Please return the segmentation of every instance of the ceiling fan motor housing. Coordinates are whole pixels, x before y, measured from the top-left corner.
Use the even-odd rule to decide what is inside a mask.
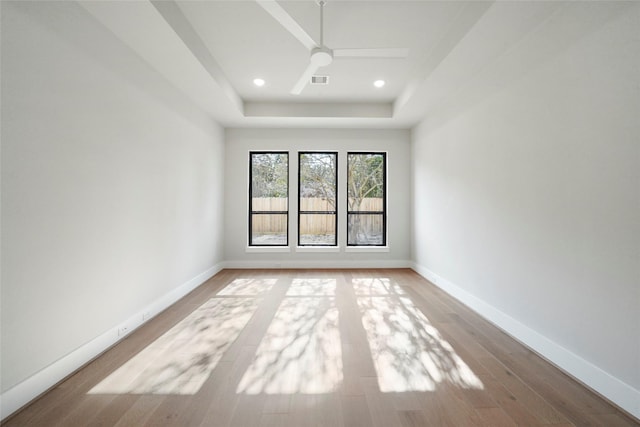
[[[311,51],[310,62],[319,67],[323,67],[328,65],[332,63],[333,59],[333,54],[332,50],[328,48],[323,46],[324,47],[316,47]]]

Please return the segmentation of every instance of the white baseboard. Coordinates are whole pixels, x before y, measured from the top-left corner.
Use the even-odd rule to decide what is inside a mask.
[[[3,420],[24,406],[113,345],[125,337],[126,335],[118,336],[118,331],[122,326],[126,326],[129,333],[174,303],[223,269],[223,265],[220,263],[210,268],[184,283],[117,325],[26,379],[7,390],[0,395],[0,420]],[[143,321],[143,314],[146,315]]]
[[[239,260],[235,261],[225,261],[224,268],[237,269],[333,269],[366,268],[411,268],[413,264],[409,261],[403,260],[345,260],[341,261],[331,260],[310,260],[278,261],[274,260],[266,261],[250,261]]]
[[[640,391],[634,388],[570,351],[513,318],[426,268],[413,262],[413,270],[503,330],[547,359],[552,363],[626,411],[635,417],[640,419]]]

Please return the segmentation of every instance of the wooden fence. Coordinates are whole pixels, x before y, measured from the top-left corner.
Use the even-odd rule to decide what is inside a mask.
[[[335,219],[333,215],[317,214],[302,214],[300,220],[301,233],[314,235],[335,234]],[[287,215],[269,214],[271,215],[253,215],[253,231],[262,234],[284,234],[287,229]],[[287,211],[287,198],[252,198],[253,211]],[[325,198],[302,198],[300,202],[300,209],[306,211],[322,211],[334,209]],[[360,227],[367,230],[376,230],[382,228],[382,218],[378,215],[360,217]],[[366,211],[381,211],[383,200],[380,198],[366,198],[361,201],[359,210]],[[342,210],[345,206],[338,206]]]

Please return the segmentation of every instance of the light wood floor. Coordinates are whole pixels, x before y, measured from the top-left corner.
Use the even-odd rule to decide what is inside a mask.
[[[549,364],[410,270],[224,270],[213,278],[3,424],[7,426],[225,426],[229,425],[260,426],[470,426],[481,425],[630,426],[639,424]]]

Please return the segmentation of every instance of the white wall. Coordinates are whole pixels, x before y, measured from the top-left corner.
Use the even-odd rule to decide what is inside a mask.
[[[214,123],[78,6],[71,2],[16,3],[2,2],[2,275],[1,337],[3,417],[72,370],[95,352],[118,339],[114,328],[124,322],[135,327],[143,310],[158,310],[217,271],[223,258],[223,171],[224,151],[223,130]]]
[[[408,170],[410,145],[409,140],[410,132],[403,130],[283,129],[228,129],[226,133],[225,208],[225,264],[231,267],[366,267],[408,267],[410,258],[410,201],[409,196],[410,174]],[[290,175],[289,252],[247,253],[248,229],[248,176],[249,154],[250,150],[278,150],[289,151]],[[348,151],[366,151],[387,151],[388,187],[388,252],[345,252],[346,240],[346,155]],[[339,252],[300,252],[297,248],[297,152],[305,150],[317,150],[338,151],[338,234]]]
[[[623,14],[595,29],[554,55],[547,56],[505,86],[499,86],[471,104],[449,106],[446,112],[434,111],[412,133],[413,182],[413,254],[417,270],[633,414],[640,418],[640,139],[640,31],[640,4],[628,4]],[[563,44],[562,35],[581,23],[568,13],[557,35],[540,31],[531,37]],[[541,57],[538,51],[523,51],[525,44],[514,48],[517,55]],[[537,45],[536,40],[528,39],[529,46]]]
[[[616,20],[582,38],[557,55],[544,60],[526,74],[491,85],[480,86],[472,105],[451,103],[439,117],[437,110],[414,131],[411,148],[407,131],[355,130],[229,130],[226,135],[184,96],[77,5],[65,2],[2,2],[2,112],[1,382],[2,418],[78,366],[91,355],[118,339],[115,327],[140,324],[140,313],[163,307],[219,269],[222,264],[241,267],[406,266],[412,254],[416,269],[639,417],[640,362],[639,177],[638,4]],[[290,150],[293,167],[297,150],[339,150],[342,185],[344,181],[346,151],[377,150],[389,152],[389,252],[345,253],[345,214],[340,212],[340,252],[301,253],[295,250],[295,167],[291,168],[292,248],[289,253],[247,253],[248,151],[261,149]],[[557,27],[570,33],[577,23],[568,20]]]

